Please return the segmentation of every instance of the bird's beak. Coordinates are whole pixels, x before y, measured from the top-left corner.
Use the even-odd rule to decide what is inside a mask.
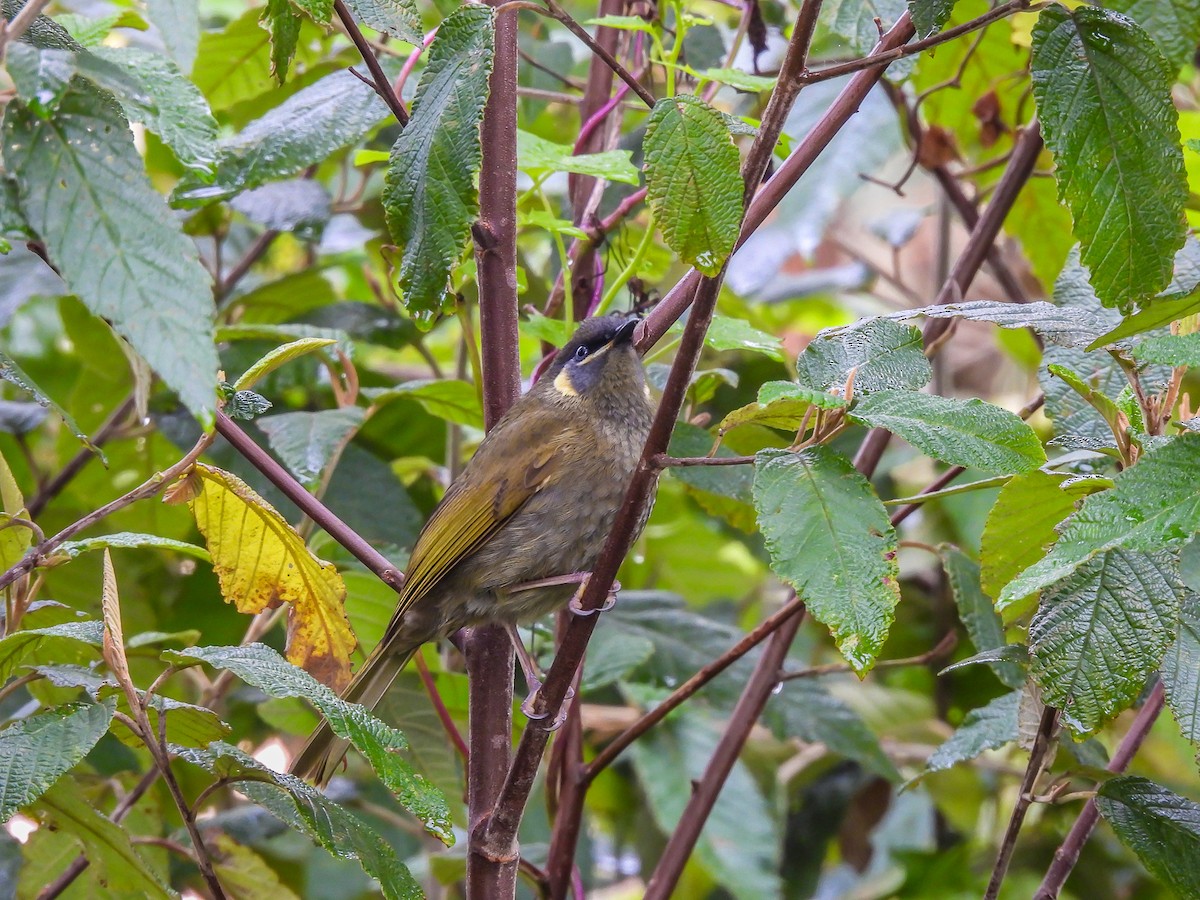
[[[641,320],[640,317],[630,317],[620,326],[611,343],[616,346],[630,342],[637,326]]]

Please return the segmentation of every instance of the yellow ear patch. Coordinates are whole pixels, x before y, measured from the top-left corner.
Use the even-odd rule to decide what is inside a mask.
[[[564,368],[554,379],[553,385],[560,394],[569,397],[579,397],[578,391],[574,388],[567,370]]]

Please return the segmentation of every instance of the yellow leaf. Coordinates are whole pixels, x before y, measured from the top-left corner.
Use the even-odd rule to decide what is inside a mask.
[[[243,613],[258,613],[284,602],[290,603],[287,658],[336,690],[343,688],[350,678],[350,655],[357,643],[344,612],[345,584],[334,566],[317,558],[280,514],[235,475],[198,463],[192,472],[200,484],[189,503],[213,559],[223,596]]]
[[[20,489],[4,457],[0,453],[0,516],[0,572],[6,571],[25,556],[32,543],[33,531],[25,525],[11,523],[14,518],[28,519],[28,515]]]

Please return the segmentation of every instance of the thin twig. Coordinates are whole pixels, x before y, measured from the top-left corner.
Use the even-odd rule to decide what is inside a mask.
[[[7,44],[20,38],[49,4],[50,0],[28,0],[18,13],[0,29],[0,61],[3,60]]]
[[[387,105],[401,126],[408,125],[409,115],[400,99],[394,91],[371,46],[365,38],[343,0],[334,0],[334,11],[351,39],[359,51],[372,77],[374,89]]]
[[[608,50],[599,43],[555,0],[545,0],[549,16],[562,24],[610,68],[649,108],[653,108],[656,102],[654,97]]]
[[[89,447],[84,447],[52,478],[42,486],[38,492],[30,501],[27,508],[30,515],[36,518],[51,500],[57,497],[96,454]],[[135,400],[132,394],[110,414],[91,439],[91,445],[97,448],[102,446],[124,425],[127,418],[134,410]]]
[[[804,602],[794,595],[783,607],[762,622],[716,659],[704,666],[663,700],[633,723],[601,750],[586,767],[583,778],[589,783],[605,768],[618,758],[625,749],[703,687],[770,636],[790,618],[804,615]]]
[[[226,277],[214,286],[215,301],[218,307],[222,306],[238,283],[242,280],[252,267],[266,252],[275,239],[279,236],[280,232],[275,230],[267,230],[258,236],[235,266],[231,269]]]
[[[932,648],[920,654],[905,658],[877,661],[871,671],[877,671],[881,669],[896,668],[924,665],[943,658],[950,654],[957,645],[958,637],[956,631],[950,631]],[[799,670],[781,673],[780,682],[824,676],[831,674],[849,673],[857,671],[847,663],[833,663],[824,665],[812,666]]]
[[[752,456],[704,457],[672,457],[666,454],[659,454],[653,458],[652,462],[657,468],[712,466],[727,466],[750,465],[754,464],[756,457]]]

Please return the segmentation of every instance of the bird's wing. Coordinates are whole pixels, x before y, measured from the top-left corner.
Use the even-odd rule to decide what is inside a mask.
[[[543,445],[532,454],[524,466],[514,467],[500,478],[470,477],[471,472],[453,484],[423,529],[412,554],[404,585],[393,621],[432,590],[458,563],[479,548],[493,535],[535,494],[553,477],[554,447]],[[497,451],[495,455],[505,456],[501,447],[493,446],[490,450]]]

